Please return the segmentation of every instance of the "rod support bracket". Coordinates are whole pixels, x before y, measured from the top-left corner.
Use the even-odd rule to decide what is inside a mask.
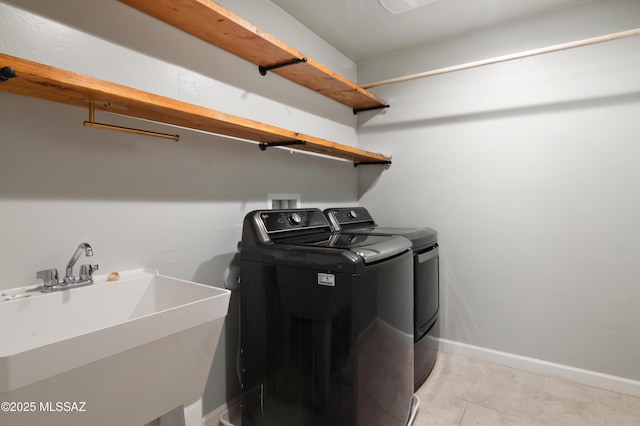
[[[271,147],[286,146],[305,145],[306,143],[307,142],[301,140],[298,140],[294,141],[275,142],[271,143],[264,143],[264,142],[259,144],[259,147],[261,151],[266,151],[267,148]]]
[[[301,57],[303,58],[296,58],[290,61],[282,63],[269,66],[259,66],[259,73],[264,76],[266,75],[268,71],[279,68],[297,64],[300,63],[304,63],[308,62],[306,57]]]
[[[96,122],[95,119],[95,100],[91,99],[89,102],[89,121],[84,121],[83,125],[86,127],[102,129],[134,134],[174,140],[175,142],[179,142],[179,135],[174,135],[150,131],[131,128]]]

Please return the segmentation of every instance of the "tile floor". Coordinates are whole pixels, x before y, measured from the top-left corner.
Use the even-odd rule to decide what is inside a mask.
[[[630,396],[472,359],[440,352],[433,372],[417,393],[421,400],[420,408],[412,426],[617,426],[640,426],[640,398]],[[239,412],[235,412],[231,420],[233,425],[240,426]]]
[[[464,426],[475,425],[498,426],[504,425],[525,426],[640,426],[640,398],[630,396],[497,365],[441,352],[431,375],[417,393],[422,401],[413,426]]]

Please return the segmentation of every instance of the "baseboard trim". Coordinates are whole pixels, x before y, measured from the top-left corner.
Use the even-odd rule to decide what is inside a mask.
[[[559,364],[490,349],[440,338],[438,350],[449,353],[518,369],[583,384],[630,395],[640,398],[640,381],[633,380]]]

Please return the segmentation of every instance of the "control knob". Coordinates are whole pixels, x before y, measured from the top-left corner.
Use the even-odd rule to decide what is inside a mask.
[[[288,219],[290,223],[291,224],[295,226],[299,225],[300,224],[302,220],[300,215],[297,213],[292,213],[289,217]]]
[[[354,210],[350,210],[347,214],[348,218],[351,219],[356,219],[358,215],[356,211]]]

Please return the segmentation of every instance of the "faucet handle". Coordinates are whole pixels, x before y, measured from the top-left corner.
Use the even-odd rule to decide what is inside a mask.
[[[38,279],[42,279],[44,282],[44,286],[47,287],[52,286],[58,284],[58,273],[57,269],[49,269],[37,272],[36,277]]]
[[[83,264],[80,268],[80,276],[79,278],[81,281],[92,280],[92,274],[99,269],[99,265],[97,264]]]

